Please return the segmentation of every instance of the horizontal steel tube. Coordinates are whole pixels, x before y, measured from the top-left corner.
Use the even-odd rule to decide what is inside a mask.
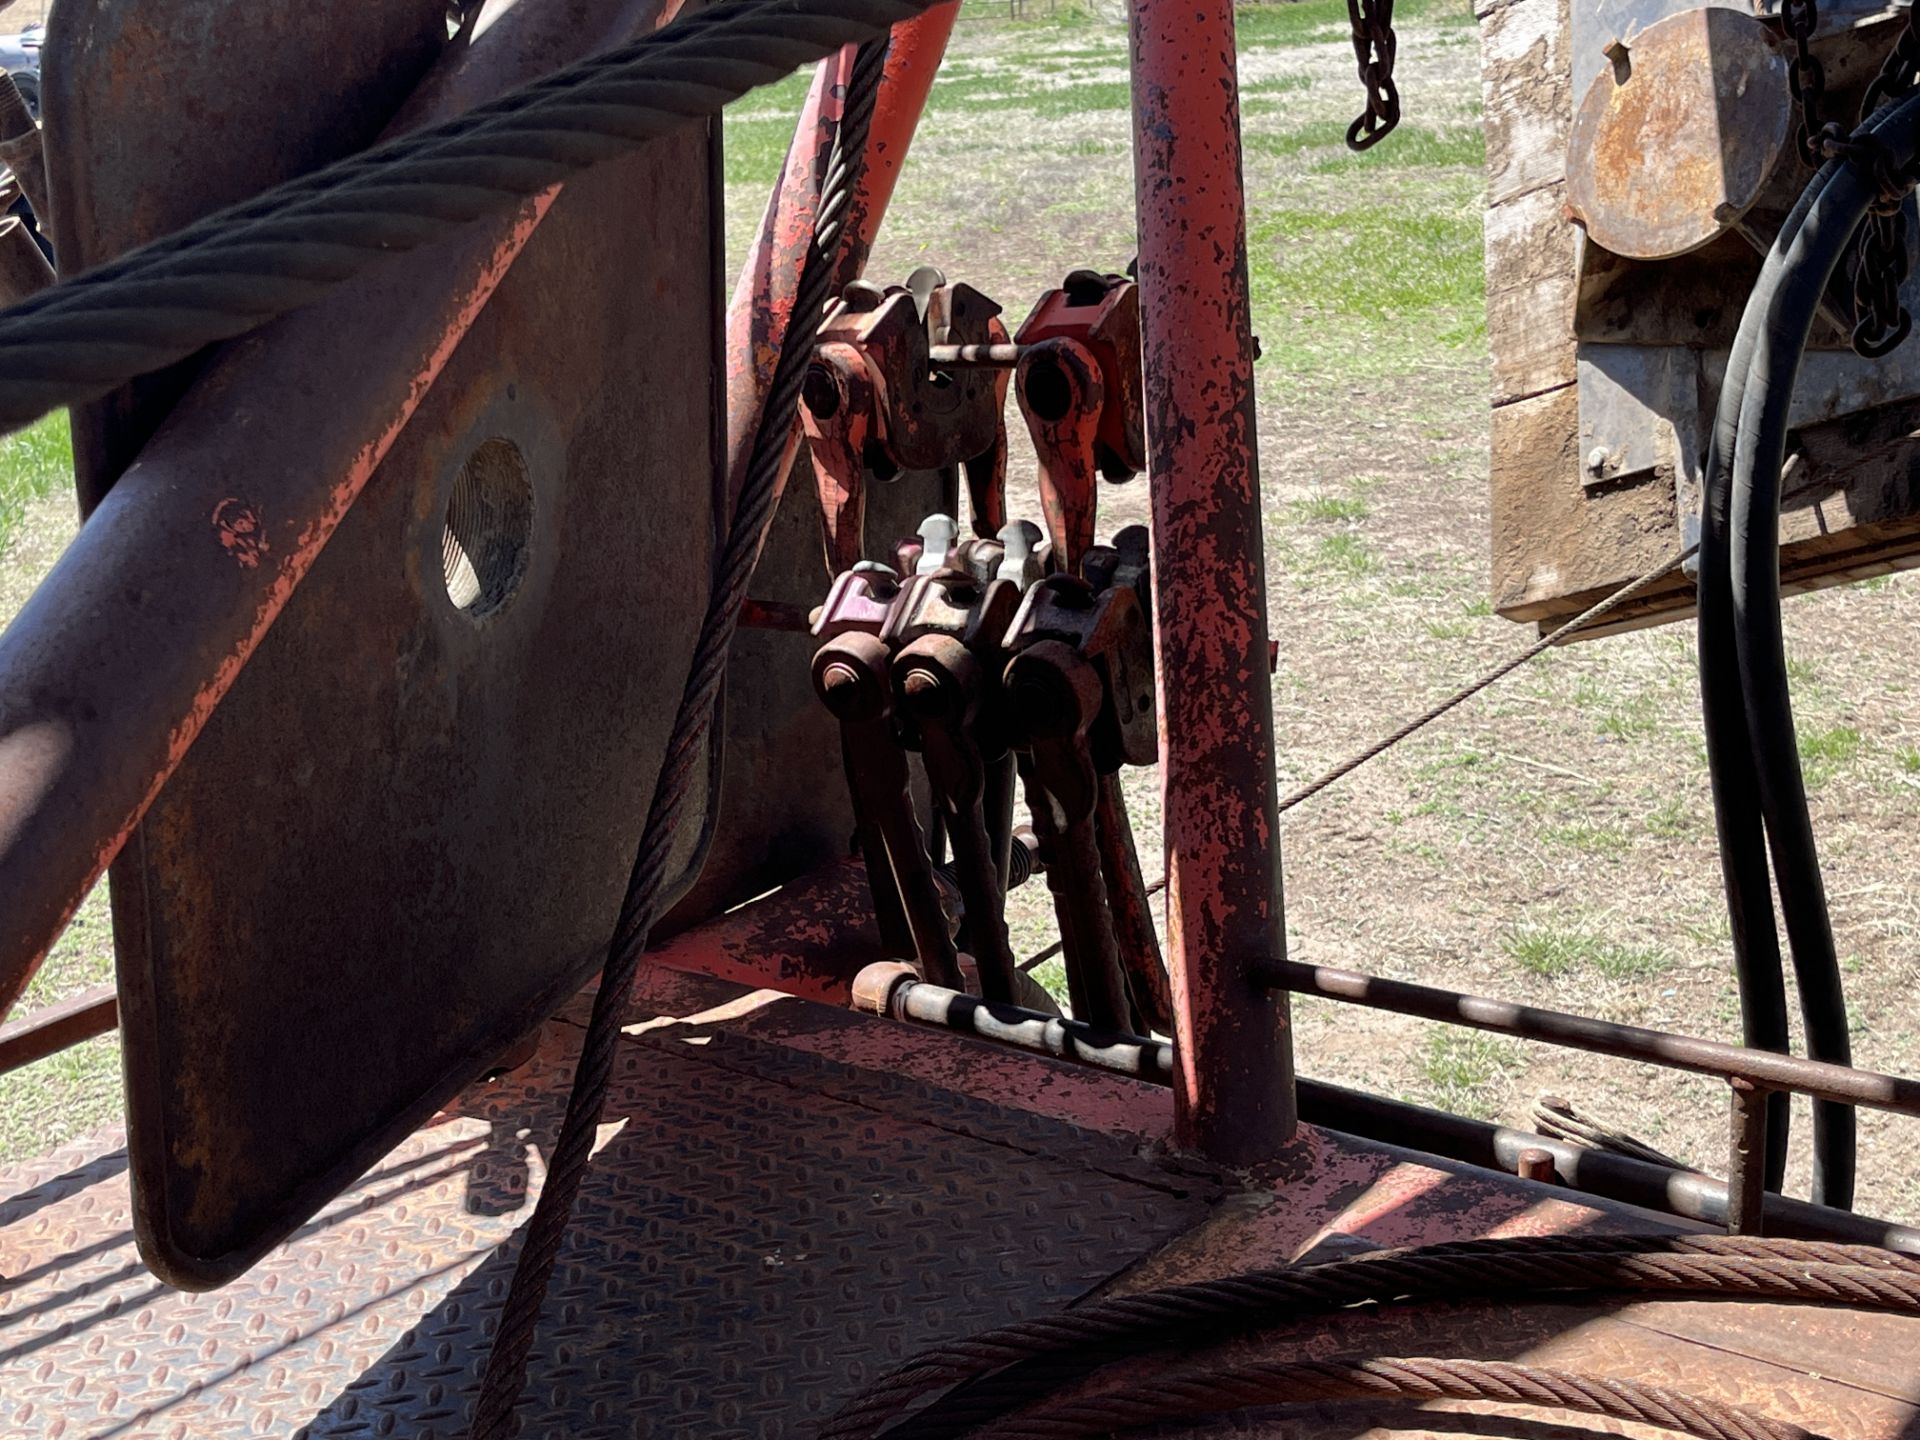
[[[1728,1190],[1725,1182],[1696,1171],[1674,1168],[1305,1079],[1296,1082],[1300,1119],[1313,1125],[1511,1175],[1519,1172],[1524,1151],[1542,1151],[1552,1158],[1555,1180],[1572,1190],[1718,1227],[1727,1223]],[[1009,1006],[989,1006],[975,997],[907,980],[892,989],[887,1010],[896,1018],[937,1026],[1167,1086],[1175,1064],[1170,1042],[1098,1032],[1081,1023]],[[1841,1240],[1920,1254],[1920,1230],[1767,1193],[1763,1199],[1764,1233],[1775,1237]]]
[[[1920,1081],[1865,1070],[1501,1001],[1444,989],[1289,961],[1270,961],[1259,968],[1259,975],[1275,988],[1708,1075],[1742,1079],[1761,1089],[1786,1091],[1911,1115],[1920,1114]]]
[[[974,368],[1011,369],[1017,365],[1025,347],[1010,343],[1000,344],[939,345],[930,347],[930,365],[942,369]]]
[[[1696,1171],[1673,1168],[1319,1082],[1298,1081],[1301,1118],[1310,1124],[1508,1174],[1517,1172],[1523,1152],[1538,1149],[1552,1156],[1557,1181],[1572,1190],[1722,1228],[1727,1225],[1727,1186],[1723,1181]],[[1769,1193],[1763,1199],[1763,1233],[1776,1238],[1822,1239],[1871,1244],[1920,1255],[1920,1230]]]
[[[1145,1038],[1101,1031],[1085,1023],[1006,1005],[993,1005],[973,996],[930,984],[908,981],[893,988],[888,1009],[894,1018],[934,1025],[1165,1085],[1172,1083],[1173,1054],[1171,1045]]]
[[[0,1074],[7,1073],[117,1028],[118,1019],[116,986],[108,984],[91,989],[0,1026]]]

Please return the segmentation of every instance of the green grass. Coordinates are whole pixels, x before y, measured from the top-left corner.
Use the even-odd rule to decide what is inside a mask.
[[[1325,43],[1351,35],[1347,7],[1339,0],[1291,0],[1287,2],[1242,6],[1236,10],[1236,39],[1241,50]],[[1439,27],[1462,27],[1474,24],[1471,7],[1462,0],[1399,0],[1394,15],[1396,24],[1403,27],[1415,19]]]
[[[110,1034],[0,1076],[0,1162],[38,1156],[64,1142],[91,1133],[116,1118],[122,1100],[118,1037]],[[102,884],[86,901],[25,992],[16,1013],[28,1013],[113,978],[113,949],[106,885]]]
[[[1470,1031],[1442,1030],[1429,1033],[1419,1055],[1419,1071],[1424,1093],[1417,1098],[1423,1103],[1473,1119],[1492,1120],[1500,1114],[1512,1077],[1525,1067],[1525,1052],[1517,1043]]]
[[[1697,822],[1697,814],[1679,799],[1671,799],[1645,815],[1645,826],[1650,834],[1665,839],[1678,839],[1692,832]]]
[[[1522,971],[1545,979],[1587,973],[1615,980],[1645,978],[1665,972],[1672,964],[1671,956],[1656,948],[1624,945],[1582,930],[1537,927],[1519,930],[1505,937],[1502,950]]]
[[[1796,737],[1805,783],[1810,788],[1818,788],[1830,781],[1839,770],[1857,757],[1862,747],[1862,736],[1856,727],[1842,725],[1823,730],[1802,732]]]
[[[1364,540],[1356,534],[1343,532],[1322,537],[1316,548],[1316,563],[1323,568],[1335,571],[1351,578],[1360,578],[1377,573],[1380,563]]]
[[[1410,366],[1431,361],[1435,351],[1480,345],[1486,332],[1478,175],[1467,184],[1406,194],[1402,202],[1361,207],[1275,206],[1254,211],[1249,236],[1250,287],[1256,330],[1263,339],[1265,369],[1354,380],[1404,374]]]
[[[64,411],[48,417],[21,433],[0,440],[0,555],[4,555],[13,532],[29,505],[73,484],[73,464],[70,436]]]
[[[1314,161],[1312,171],[1317,174],[1335,174],[1361,170],[1385,170],[1469,167],[1477,170],[1485,164],[1485,133],[1478,128],[1441,131],[1403,124],[1388,137],[1365,151],[1353,152],[1344,144],[1349,121],[1333,119],[1277,131],[1248,126],[1243,138],[1243,148],[1248,155],[1285,159],[1320,151],[1328,152]]]
[[[1318,495],[1296,502],[1289,507],[1293,514],[1304,520],[1336,522],[1360,522],[1370,517],[1370,507],[1364,500],[1328,495]]]
[[[1903,747],[1895,752],[1895,761],[1901,770],[1910,774],[1920,774],[1920,747]]]
[[[1440,131],[1405,125],[1396,128],[1387,138],[1365,151],[1355,152],[1344,147],[1313,165],[1316,174],[1335,174],[1356,171],[1468,167],[1477,172],[1485,166],[1485,135],[1481,128]]]
[[[1613,827],[1583,823],[1574,823],[1547,828],[1544,838],[1550,843],[1587,854],[1619,856],[1630,850],[1630,841],[1625,833]]]

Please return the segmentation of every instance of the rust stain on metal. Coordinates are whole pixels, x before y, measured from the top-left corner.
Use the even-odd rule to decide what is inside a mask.
[[[1132,8],[1140,303],[1153,535],[1162,771],[1168,863],[1168,957],[1179,1047],[1180,1142],[1228,1164],[1254,1164],[1276,1152],[1294,1130],[1286,1003],[1255,984],[1250,968],[1284,945],[1281,908],[1250,324],[1233,11],[1227,0],[1143,0]]]
[[[242,569],[256,569],[272,549],[259,515],[251,503],[237,497],[224,498],[215,508],[211,518],[214,530],[221,546]]]
[[[1618,255],[1647,260],[1670,258],[1698,248],[1732,228],[1757,199],[1785,144],[1792,115],[1785,60],[1763,23],[1739,11],[1716,6],[1690,10],[1661,21],[1610,52],[1615,63],[1595,78],[1579,105],[1568,143],[1569,211],[1597,243]]]

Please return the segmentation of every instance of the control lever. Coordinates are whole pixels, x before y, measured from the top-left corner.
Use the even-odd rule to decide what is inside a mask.
[[[906,752],[895,742],[891,726],[893,702],[887,643],[877,636],[853,631],[828,641],[817,651],[812,668],[816,692],[841,724],[849,780],[859,808],[872,819],[884,849],[886,869],[870,876],[876,897],[890,872],[904,908],[913,950],[924,977],[959,991],[966,988],[933,868],[913,806]]]
[[[1025,647],[1008,662],[1003,679],[1007,702],[1024,756],[1021,769],[1038,844],[1059,922],[1074,1017],[1099,1028],[1124,1030],[1132,1020],[1099,857],[1095,817],[1099,787],[1088,736],[1105,703],[1098,670],[1066,643],[1045,638]]]
[[[1009,633],[1009,648],[1019,649],[1043,639],[1066,644],[1093,666],[1102,686],[1102,705],[1089,736],[1090,763],[1096,774],[1095,841],[1123,970],[1144,1028],[1170,1034],[1173,1018],[1170,988],[1118,773],[1124,764],[1149,765],[1157,755],[1150,628],[1134,584],[1115,585],[1097,594],[1087,582],[1053,575],[1031,589]],[[1118,553],[1124,537],[1126,558],[1142,558],[1135,537],[1123,531],[1113,548]]]
[[[943,635],[962,643],[991,677],[997,677],[1005,662],[1004,641],[1022,596],[1016,584],[1000,581],[985,583],[969,571],[952,568],[914,578],[898,604],[885,637],[894,647],[909,646],[926,636]],[[1015,764],[1009,744],[1004,709],[994,685],[983,682],[970,730],[970,745],[979,754],[984,770],[981,819],[992,842],[992,851],[1002,893],[1009,888],[1013,839]]]
[[[948,634],[930,633],[910,643],[898,656],[893,670],[899,707],[918,725],[921,752],[937,805],[944,814],[966,916],[967,936],[979,971],[981,994],[989,1002],[1011,1004],[1016,1002],[1017,965],[1005,926],[1005,883],[982,807],[988,774],[971,732],[979,713],[985,679],[980,663],[961,641]]]
[[[836,578],[812,628],[815,638],[826,642],[850,634],[883,635],[901,592],[898,576],[892,569],[873,561],[862,561]],[[897,886],[891,881],[892,871],[882,834],[854,777],[856,757],[844,725],[842,729],[843,767],[846,773],[855,817],[856,841],[867,871],[878,931],[888,954],[900,957],[914,952],[913,937]]]

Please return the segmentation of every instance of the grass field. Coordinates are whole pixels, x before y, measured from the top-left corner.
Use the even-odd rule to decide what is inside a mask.
[[[1461,0],[1401,0],[1399,75],[1407,122],[1386,144],[1356,158],[1340,142],[1359,100],[1343,4],[1307,0],[1242,12],[1246,154],[1271,620],[1283,656],[1274,691],[1282,787],[1289,790],[1529,639],[1488,610],[1486,366],[1480,220],[1483,192],[1476,31]],[[1554,652],[1285,819],[1289,951],[1308,962],[1348,966],[1731,1039],[1738,1026],[1700,740],[1691,629],[1679,625]],[[883,282],[930,261],[999,299],[1013,319],[1072,267],[1124,268],[1133,251],[1125,30],[1085,16],[1019,23],[964,17],[870,269]],[[1909,998],[1919,979],[1920,721],[1911,687],[1920,585],[1894,578],[1793,601],[1787,614],[1801,736],[1862,1064],[1904,1072],[1920,1067]],[[1725,1099],[1710,1083],[1311,1001],[1295,1007],[1303,1073],[1521,1123],[1542,1090],[1709,1170],[1724,1165]],[[0,446],[0,526],[12,526],[0,575],[0,614],[11,614],[72,528],[58,435],[51,429]],[[16,1156],[109,1115],[117,1082],[110,1039],[0,1083],[0,1151]],[[727,205],[734,254],[757,220],[805,83],[798,78],[746,99],[728,117]],[[1910,1136],[1866,1116],[1862,1206],[1920,1220],[1920,1168]],[[106,972],[105,918],[96,900],[43,974],[36,999],[80,987]],[[1035,950],[1052,937],[1040,886],[1016,897],[1017,941]],[[1128,782],[1144,855],[1158,847],[1155,777],[1142,771]],[[1103,492],[1106,525],[1144,518],[1140,484]],[[1016,480],[1033,465],[1016,432]]]

